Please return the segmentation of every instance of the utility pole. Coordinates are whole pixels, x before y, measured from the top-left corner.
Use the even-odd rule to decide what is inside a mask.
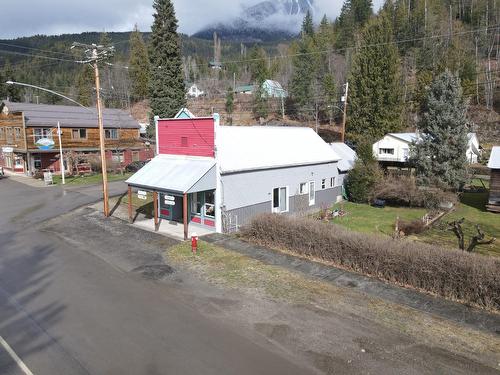
[[[57,125],[57,131],[59,143],[59,150],[60,156],[59,160],[60,162],[60,166],[62,178],[62,184],[65,185],[65,170],[63,154],[62,147],[62,139],[61,141],[62,134],[60,126],[60,122],[58,120]]]
[[[98,124],[100,144],[101,163],[103,186],[104,216],[109,218],[109,195],[108,190],[107,167],[104,132],[102,112],[102,105],[100,95],[100,80],[98,62],[108,58],[114,51],[114,47],[107,47],[95,44],[87,45],[74,42],[72,48],[78,47],[83,48],[86,54],[86,60],[80,63],[88,63],[93,66],[95,75],[96,97],[96,102],[98,117]]]
[[[348,98],[349,84],[350,83],[346,82],[345,87],[345,94],[343,98],[344,99],[343,114],[342,128],[341,137],[341,142],[344,143],[345,141],[346,121],[347,114]]]

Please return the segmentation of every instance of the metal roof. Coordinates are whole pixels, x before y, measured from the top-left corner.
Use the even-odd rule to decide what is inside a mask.
[[[404,141],[408,143],[422,139],[421,138],[421,134],[417,133],[389,133],[389,135]],[[469,142],[473,140],[474,138],[477,139],[476,133],[467,133],[467,138]]]
[[[184,194],[184,193],[200,191],[195,188],[198,187],[204,190],[211,190],[215,189],[216,185],[215,173],[210,173],[213,168],[215,171],[215,160],[211,158],[194,157],[171,155],[158,155],[132,176],[126,182],[127,184],[147,190],[150,189]]]
[[[287,167],[335,162],[341,159],[323,139],[311,128],[297,127],[247,126],[220,126],[217,136],[218,159],[220,163],[221,173],[232,173],[242,171]]]
[[[332,143],[331,142],[330,146],[337,155],[341,158],[338,163],[338,169],[342,172],[346,172],[352,169],[354,166],[357,156],[356,152],[344,143],[340,142]]]
[[[500,169],[500,146],[496,146],[492,148],[492,150],[489,161],[488,166],[488,168],[493,169]]]
[[[85,108],[77,106],[54,105],[25,103],[17,103],[5,101],[3,103],[9,112],[24,112],[26,127],[52,126],[56,125],[59,120],[61,127],[72,128],[98,128],[97,117],[97,112],[95,108]],[[103,123],[105,128],[115,128],[140,129],[139,123],[125,110],[105,108],[103,110]]]

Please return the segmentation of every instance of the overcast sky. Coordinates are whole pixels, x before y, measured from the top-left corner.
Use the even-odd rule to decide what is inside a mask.
[[[130,31],[136,22],[142,31],[149,31],[152,18],[152,0],[17,0],[1,8],[2,20],[0,28],[0,38],[4,39],[38,34],[55,35],[65,33],[77,33],[85,31]],[[208,25],[233,17],[238,14],[243,5],[253,5],[262,0],[173,0],[175,6],[181,32],[191,34]],[[333,19],[339,13],[343,0],[314,0],[321,15],[325,13]],[[373,0],[376,7],[384,0]]]

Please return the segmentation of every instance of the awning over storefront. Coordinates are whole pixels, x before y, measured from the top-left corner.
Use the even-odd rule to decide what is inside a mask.
[[[216,189],[216,181],[215,160],[211,158],[167,155],[158,155],[125,182],[130,186],[151,190],[178,193],[191,193]]]

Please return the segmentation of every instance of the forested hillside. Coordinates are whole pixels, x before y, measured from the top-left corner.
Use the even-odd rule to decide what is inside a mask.
[[[286,118],[304,123],[333,124],[340,122],[344,105],[341,98],[349,81],[347,124],[348,134],[354,140],[361,134],[369,134],[374,137],[389,131],[401,131],[415,128],[426,89],[439,74],[447,70],[459,76],[462,88],[470,103],[468,118],[489,137],[499,136],[498,115],[500,103],[499,81],[500,61],[500,5],[497,0],[389,0],[375,15],[371,0],[346,0],[337,20],[323,19],[319,25],[314,25],[311,17],[306,16],[301,34],[290,41],[256,44],[222,40],[215,42],[181,35],[185,85],[196,83],[206,94],[204,101],[225,99],[230,87],[252,83],[258,86],[266,79],[278,80],[290,94],[285,103]],[[0,81],[11,79],[51,88],[89,104],[93,102],[92,73],[83,65],[74,62],[79,58],[70,48],[72,42],[112,44],[116,49],[115,55],[103,68],[103,93],[108,106],[127,107],[147,97],[137,80],[147,81],[147,77],[137,78],[138,64],[148,60],[147,51],[139,45],[148,43],[149,33],[144,33],[132,43],[131,33],[85,33],[77,35],[41,36],[0,41]],[[269,117],[281,117],[281,106],[272,106],[258,89],[249,104],[236,106],[240,112],[252,113],[255,119],[265,121]],[[38,92],[0,85],[0,96],[22,101],[59,102],[58,98]],[[221,69],[212,69],[210,62],[215,62]]]

